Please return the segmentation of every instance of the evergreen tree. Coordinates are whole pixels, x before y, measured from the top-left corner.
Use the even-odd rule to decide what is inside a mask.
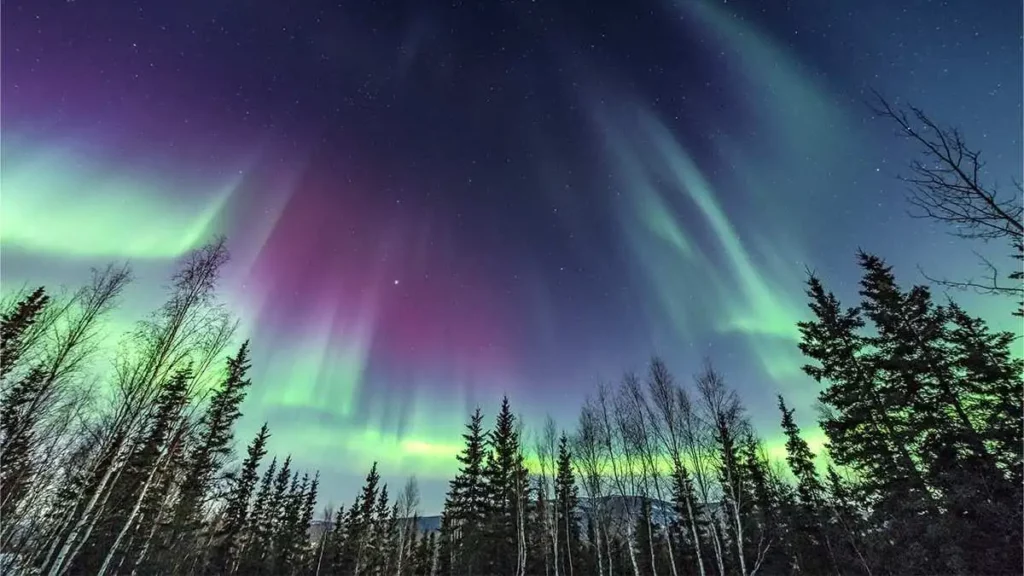
[[[25,377],[16,383],[4,394],[0,408],[0,517],[13,518],[31,483],[33,471],[34,440],[39,413],[31,408],[43,391],[44,382],[42,370],[33,370]]]
[[[223,383],[213,394],[201,424],[199,441],[194,451],[183,481],[172,521],[173,538],[181,540],[199,529],[202,523],[201,509],[202,501],[224,459],[230,451],[234,424],[241,415],[239,408],[251,383],[246,374],[250,366],[249,357],[249,343],[245,340],[234,357],[227,360],[227,375]]]
[[[636,517],[633,532],[635,536],[635,546],[638,552],[636,559],[640,574],[658,574],[658,566],[655,558],[648,552],[655,547],[657,539],[651,513],[651,502],[649,498],[643,497],[640,504],[640,512]]]
[[[49,302],[49,298],[43,287],[39,287],[24,299],[20,301],[6,314],[0,320],[0,379],[7,377],[9,373],[17,364],[23,352],[23,338],[35,322]]]
[[[923,568],[931,562],[924,552],[928,517],[935,517],[937,509],[923,477],[918,461],[911,453],[917,446],[906,398],[907,391],[878,375],[882,368],[868,354],[869,338],[858,333],[865,325],[860,308],[843,309],[833,294],[827,293],[818,279],[813,277],[808,281],[811,307],[816,319],[798,324],[802,334],[800,347],[804,354],[819,364],[805,366],[804,370],[814,379],[828,384],[819,397],[826,409],[819,423],[830,442],[830,453],[838,464],[856,469],[863,480],[860,487],[866,498],[874,502],[875,519],[879,524],[888,523],[893,533],[906,540],[903,546],[893,547],[892,553],[897,559],[895,565],[907,570],[916,564]]]
[[[74,561],[72,569],[85,573],[100,573],[108,567],[125,542],[125,535],[135,526],[141,506],[160,472],[166,469],[166,455],[174,444],[181,442],[183,430],[175,434],[180,425],[181,413],[188,399],[188,391],[192,376],[191,370],[184,369],[177,372],[163,387],[160,391],[155,408],[149,417],[143,436],[139,438],[116,482],[111,489],[108,503],[85,545]]]
[[[247,524],[245,542],[238,572],[244,574],[262,574],[265,561],[273,532],[273,509],[271,501],[274,476],[277,471],[277,460],[275,456],[262,476],[259,487],[254,500],[250,517]]]
[[[531,553],[528,557],[526,568],[526,574],[546,574],[553,573],[550,537],[544,521],[554,515],[548,511],[549,504],[545,502],[542,490],[538,489],[534,491],[534,498],[529,506],[526,525],[528,537],[527,545]]]
[[[687,468],[680,462],[672,476],[672,505],[677,518],[670,530],[674,537],[677,565],[685,572],[696,574],[700,574],[702,558],[697,552],[698,548],[702,550],[706,549],[704,542],[706,523],[703,508],[694,490],[693,481]]]
[[[872,525],[885,526],[886,536],[875,539],[893,559],[892,565],[909,573],[975,570],[994,573],[1016,564],[1020,553],[1004,539],[1008,530],[1015,542],[1020,529],[1017,512],[1020,489],[1003,463],[1019,457],[1019,453],[1007,458],[981,417],[988,410],[1012,416],[1011,425],[997,424],[996,428],[1007,431],[1019,423],[1019,393],[1013,403],[987,400],[1012,397],[1008,390],[1021,388],[1021,374],[1012,375],[1011,355],[1003,351],[1012,339],[990,334],[955,306],[936,306],[925,286],[901,291],[890,268],[880,258],[862,253],[861,306],[844,311],[814,277],[808,285],[816,321],[801,323],[801,350],[818,364],[804,368],[812,376],[829,384],[820,397],[827,410],[821,423],[837,463],[855,470],[870,507]],[[871,333],[861,334],[867,319],[871,324]]]
[[[332,524],[326,529],[323,538],[320,557],[318,564],[321,568],[321,574],[339,574],[342,566],[345,543],[345,527],[346,515],[344,506],[339,506],[334,515]]]
[[[216,541],[209,564],[210,572],[214,574],[228,574],[232,572],[238,560],[242,545],[242,537],[249,518],[250,501],[255,491],[258,478],[258,468],[262,459],[266,454],[266,443],[270,436],[267,424],[265,423],[247,448],[247,456],[229,491],[226,499],[224,519],[218,529]]]
[[[506,396],[503,401],[490,437],[490,452],[484,472],[488,499],[488,513],[486,533],[488,554],[488,574],[515,574],[518,570],[521,517],[529,501],[527,475],[520,447],[520,440],[515,419]]]
[[[488,519],[489,507],[487,486],[484,477],[484,459],[488,438],[482,427],[482,413],[478,408],[472,416],[463,435],[465,447],[457,459],[461,467],[457,476],[451,481],[442,519],[442,529],[438,552],[440,569],[443,574],[479,574],[483,566],[484,522]]]
[[[299,519],[295,529],[295,540],[297,548],[297,556],[294,564],[297,570],[309,571],[310,566],[315,566],[312,555],[313,551],[309,544],[308,534],[312,525],[319,489],[319,471],[306,486],[306,490],[300,495],[302,504]]]
[[[367,476],[361,492],[349,510],[344,529],[345,538],[339,565],[341,574],[353,574],[357,576],[364,574],[367,566],[373,562],[372,548],[373,544],[371,540],[374,521],[374,512],[378,496],[379,477],[375,462]]]
[[[44,400],[46,385],[46,373],[35,367],[10,387],[0,387],[0,517],[12,519],[31,482],[33,450],[37,424],[40,417],[39,403]],[[25,348],[25,337],[50,301],[43,287],[39,287],[18,303],[0,319],[0,381],[8,377],[22,356]]]
[[[305,493],[309,481],[308,474],[300,480],[298,472],[293,472],[288,490],[281,499],[279,506],[274,548],[275,554],[273,563],[274,569],[274,574],[290,574],[296,566],[301,547],[309,526],[300,526],[301,512],[304,503]]]
[[[778,398],[778,403],[782,416],[782,426],[786,439],[787,463],[796,480],[796,493],[798,504],[789,515],[793,524],[794,535],[790,543],[796,563],[804,572],[821,573],[837,569],[831,558],[832,545],[825,530],[824,499],[825,492],[814,464],[814,455],[801,435],[793,417],[794,410],[787,408],[781,394]]]
[[[555,481],[555,512],[556,526],[559,536],[559,560],[561,565],[558,573],[568,576],[573,576],[576,572],[575,562],[579,560],[582,550],[580,528],[578,488],[572,466],[572,455],[567,436],[563,432],[559,441],[557,461],[557,469]]]
[[[385,483],[381,488],[372,513],[367,536],[366,563],[365,574],[389,573],[394,533],[394,527],[393,508],[390,504],[389,499],[388,487]]]

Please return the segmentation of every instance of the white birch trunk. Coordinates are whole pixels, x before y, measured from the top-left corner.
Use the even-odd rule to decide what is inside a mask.
[[[122,527],[107,553],[101,566],[97,573],[97,576],[104,576],[109,565],[117,551],[122,540],[132,526],[151,485],[158,471],[162,466],[163,455],[161,454],[160,459],[155,463],[150,472],[135,503],[129,516]]]
[[[81,543],[72,551],[80,532],[90,523],[82,539],[83,543],[91,533],[95,520],[93,513],[102,496],[101,506],[104,505],[109,494],[106,488],[115,469],[118,468],[118,479],[122,468],[117,465],[123,443],[115,447],[115,454],[85,509],[66,538],[48,572],[48,576],[58,576],[64,572],[64,565],[69,563],[76,555],[81,546]]]

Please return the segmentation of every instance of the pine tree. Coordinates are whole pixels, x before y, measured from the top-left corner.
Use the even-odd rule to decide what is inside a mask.
[[[787,571],[792,563],[791,559],[792,551],[788,545],[790,537],[784,511],[790,507],[788,502],[790,493],[771,473],[767,459],[762,450],[761,443],[748,429],[742,439],[739,453],[739,466],[743,484],[746,517],[749,522],[749,530],[746,542],[746,557],[753,563],[748,567],[751,572],[779,573]]]
[[[297,472],[291,470],[291,455],[285,457],[285,459],[274,480],[273,487],[268,505],[268,516],[270,531],[268,535],[268,546],[266,568],[274,575],[281,567],[286,555],[287,538],[291,499],[291,493],[295,490],[298,481]]]
[[[804,571],[819,573],[838,569],[831,557],[832,546],[829,536],[825,530],[824,499],[825,492],[814,465],[814,455],[801,435],[793,417],[794,410],[787,408],[781,394],[778,398],[778,405],[782,415],[782,427],[786,437],[787,462],[796,480],[796,490],[798,505],[791,514],[795,532],[792,544],[794,554],[797,559],[797,565]]]
[[[816,321],[801,323],[802,351],[819,364],[805,368],[810,375],[829,384],[820,397],[827,410],[821,423],[837,463],[855,469],[870,507],[871,523],[885,527],[885,537],[876,539],[897,569],[911,571],[955,572],[963,569],[997,572],[1015,564],[1020,550],[1003,539],[1008,530],[1019,535],[1019,514],[1004,511],[1018,509],[1020,489],[1004,463],[1020,456],[1005,457],[984,418],[985,412],[1009,417],[991,419],[1000,422],[1019,422],[1020,400],[985,402],[989,399],[1014,397],[1008,390],[1021,389],[1021,374],[1013,374],[1008,347],[1013,338],[991,335],[954,305],[935,306],[927,287],[900,289],[890,267],[877,257],[861,253],[861,305],[842,313],[837,300],[812,277],[809,292]],[[1012,437],[1016,423],[995,425]],[[871,324],[871,333],[861,334],[866,318]],[[969,538],[954,538],[952,534],[970,534]]]
[[[309,481],[308,474],[300,479],[299,474],[296,470],[292,475],[288,490],[283,497],[279,506],[274,548],[275,554],[273,565],[275,574],[290,574],[294,569],[302,540],[299,524],[304,498],[304,494]]]
[[[558,573],[567,576],[573,576],[576,572],[574,562],[580,558],[582,550],[580,528],[578,488],[575,481],[575,477],[572,466],[572,455],[567,436],[563,433],[560,438],[559,442],[555,483],[555,509],[556,528],[558,532],[560,549],[559,560],[562,565]]]
[[[38,405],[44,398],[46,385],[44,372],[37,368],[31,370],[12,386],[0,388],[0,484],[0,518],[12,520],[32,481],[32,461],[37,423],[40,417]],[[8,378],[24,352],[24,338],[49,302],[49,297],[40,286],[0,319],[0,379]]]
[[[345,544],[345,525],[346,515],[344,506],[339,506],[334,513],[333,521],[322,537],[321,552],[318,562],[320,574],[339,574],[341,569]]]
[[[209,564],[210,572],[214,574],[228,574],[232,572],[239,558],[245,528],[249,520],[250,501],[255,491],[258,478],[258,468],[262,459],[266,454],[266,444],[270,436],[267,424],[265,423],[247,448],[247,456],[233,482],[226,499],[224,519],[219,527],[215,546]]]
[[[17,303],[12,310],[0,318],[0,378],[5,378],[17,364],[23,352],[23,337],[31,328],[49,302],[49,298],[43,287],[39,287],[24,299]]]
[[[508,400],[504,398],[493,430],[490,436],[490,452],[484,472],[488,497],[489,514],[486,531],[489,564],[487,573],[496,574],[517,573],[519,560],[520,516],[525,509],[524,503],[529,502],[527,478],[528,476],[520,449],[520,440],[515,417],[512,413]]]
[[[190,462],[183,481],[171,525],[174,533],[172,539],[185,541],[201,527],[201,511],[202,499],[213,481],[215,474],[230,451],[234,424],[241,415],[239,408],[251,383],[246,374],[249,368],[249,343],[245,340],[234,357],[227,360],[227,375],[223,383],[212,395],[209,406],[202,420],[199,443],[191,455]],[[188,553],[182,549],[179,554]]]
[[[273,533],[273,509],[271,505],[273,482],[277,469],[277,459],[274,457],[262,476],[259,487],[254,500],[250,517],[247,524],[246,533],[238,572],[244,574],[261,574]]]
[[[484,535],[484,523],[489,513],[487,488],[484,477],[484,460],[488,436],[482,429],[482,413],[478,408],[472,416],[463,435],[465,446],[457,458],[461,466],[459,473],[451,482],[442,517],[442,528],[438,546],[439,565],[441,573],[478,574],[482,568]]]
[[[529,538],[527,545],[531,551],[526,567],[526,574],[546,574],[553,573],[553,560],[551,550],[550,535],[545,525],[546,519],[553,517],[553,513],[549,513],[549,504],[545,501],[542,490],[538,489],[533,491],[535,496],[528,509],[527,520],[527,531]]]
[[[295,528],[295,536],[297,548],[297,554],[294,564],[297,570],[309,572],[311,567],[315,568],[315,564],[312,556],[313,550],[309,545],[308,538],[308,532],[312,525],[319,488],[319,472],[316,472],[311,480],[306,486],[306,490],[301,495],[301,506],[299,518]]]
[[[13,385],[3,398],[0,408],[0,517],[13,518],[32,481],[33,466],[34,439],[39,413],[31,408],[43,390],[43,373],[39,370],[33,370],[25,377]]]
[[[379,476],[375,462],[367,476],[361,492],[349,510],[344,529],[345,537],[339,564],[340,574],[353,574],[357,576],[365,573],[367,566],[371,564],[373,559],[371,541],[374,517],[374,512],[378,497]]]
[[[650,498],[641,497],[640,512],[636,517],[633,532],[635,536],[635,548],[641,552],[637,556],[637,564],[641,574],[658,574],[659,570],[656,560],[648,551],[654,549],[657,538],[655,532],[657,527],[653,524]]]
[[[368,574],[385,573],[389,572],[392,540],[394,535],[394,525],[388,487],[385,483],[381,488],[371,516],[367,538],[367,548],[366,553],[367,559],[365,572]]]
[[[926,523],[923,519],[936,514],[937,510],[917,460],[911,453],[918,445],[910,417],[906,390],[879,376],[883,368],[876,359],[864,353],[868,349],[869,339],[858,332],[865,326],[860,307],[843,310],[833,294],[827,293],[818,279],[812,276],[808,283],[814,321],[798,323],[803,337],[800,346],[803,353],[818,364],[804,366],[805,372],[817,381],[828,383],[819,397],[826,409],[819,423],[829,440],[830,452],[837,464],[856,469],[863,480],[860,488],[866,497],[874,502],[873,511],[879,524],[888,523],[893,533],[906,540],[905,545],[893,549],[893,556],[898,555],[897,567],[908,570],[915,564],[927,565],[930,560],[924,554]]]
[[[191,370],[183,369],[178,371],[160,390],[156,406],[148,420],[145,433],[130,454],[123,470],[112,488],[105,514],[100,518],[89,539],[73,565],[83,572],[101,574],[111,567],[114,557],[123,551],[121,547],[126,542],[125,537],[135,527],[141,507],[150,491],[159,479],[158,475],[166,469],[166,455],[182,441],[184,431],[181,420],[181,413],[188,400],[188,391],[192,376]]]
[[[697,551],[704,549],[703,537],[706,527],[703,510],[694,490],[693,481],[686,467],[680,462],[672,475],[672,505],[677,518],[671,527],[671,532],[674,537],[677,564],[686,572],[693,566],[692,574],[702,574],[704,570],[702,557]]]

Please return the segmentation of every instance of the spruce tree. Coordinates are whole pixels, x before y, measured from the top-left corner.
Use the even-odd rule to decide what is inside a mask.
[[[674,539],[677,564],[684,568],[693,567],[693,573],[698,574],[702,573],[702,555],[698,554],[698,550],[706,550],[704,539],[704,533],[706,526],[702,505],[696,495],[692,478],[687,468],[680,462],[676,467],[671,477],[672,503],[676,518],[671,528]]]
[[[159,393],[155,406],[146,423],[143,434],[138,438],[116,482],[110,489],[108,503],[88,539],[73,563],[74,569],[81,572],[98,573],[109,566],[111,555],[123,553],[121,546],[125,544],[125,536],[136,524],[141,504],[153,487],[157,476],[165,467],[166,461],[164,457],[170,450],[172,445],[181,441],[183,435],[174,433],[180,426],[181,413],[188,399],[188,391],[192,377],[191,369],[181,369],[165,383]]]
[[[379,476],[375,462],[366,478],[363,488],[350,508],[345,521],[345,538],[339,565],[340,574],[353,574],[357,576],[364,574],[367,566],[373,560],[371,539],[374,519],[374,512],[378,497]]]
[[[637,565],[641,574],[658,574],[658,568],[656,559],[652,557],[649,551],[654,549],[657,538],[655,533],[656,528],[653,523],[650,498],[641,497],[640,512],[635,519],[625,519],[635,523],[633,530],[635,541],[634,547],[640,552],[636,555]]]
[[[577,572],[574,564],[580,557],[582,549],[581,543],[578,490],[572,466],[572,455],[567,436],[563,432],[559,441],[555,482],[555,512],[556,528],[558,532],[560,552],[558,557],[561,564],[559,573],[564,575],[571,576]]]
[[[793,418],[794,410],[787,408],[781,394],[778,398],[778,405],[782,415],[781,425],[786,436],[787,463],[796,480],[796,492],[798,503],[790,515],[795,533],[791,543],[798,565],[802,570],[819,573],[837,569],[830,557],[832,545],[825,529],[826,519],[823,508],[825,491],[814,464],[814,456]]]
[[[825,409],[819,424],[829,440],[830,453],[837,464],[855,469],[862,480],[860,487],[867,499],[873,502],[874,523],[890,525],[892,533],[905,541],[904,546],[893,546],[891,551],[899,568],[909,570],[915,563],[928,564],[924,542],[928,524],[925,518],[936,515],[937,509],[917,459],[912,453],[918,447],[906,391],[891,380],[879,377],[884,367],[877,357],[865,353],[869,348],[870,338],[860,333],[865,324],[860,307],[843,310],[837,298],[826,290],[816,276],[808,280],[808,293],[815,320],[799,323],[802,339],[800,347],[805,356],[817,363],[804,366],[805,373],[826,385],[819,398]]]
[[[527,545],[530,551],[526,566],[526,574],[546,574],[553,573],[550,535],[545,524],[546,518],[553,518],[553,513],[549,513],[548,507],[554,503],[545,502],[543,490],[537,489],[534,493],[534,498],[529,504],[526,520],[528,538]]]
[[[218,529],[216,541],[209,564],[210,572],[216,574],[227,574],[232,572],[238,560],[245,528],[249,520],[250,501],[255,491],[258,478],[258,468],[262,459],[266,454],[266,444],[270,436],[267,424],[265,423],[247,448],[247,456],[233,481],[226,499],[224,518]]]
[[[240,406],[251,383],[246,374],[250,366],[248,355],[249,342],[245,340],[234,357],[227,360],[227,374],[223,383],[212,395],[209,406],[202,420],[198,445],[191,454],[189,465],[182,483],[172,522],[173,538],[186,540],[201,527],[201,507],[203,498],[213,481],[215,474],[230,451],[234,424],[241,415]]]
[[[49,302],[49,298],[43,287],[39,287],[24,299],[19,302],[6,314],[0,320],[0,379],[5,378],[17,364],[23,352],[23,337],[30,329]]]
[[[277,460],[275,456],[263,474],[252,507],[252,512],[248,521],[239,572],[245,574],[261,574],[273,533],[273,510],[271,502],[274,477],[277,470]]]
[[[308,482],[308,476],[300,479],[299,474],[296,470],[292,474],[287,490],[279,501],[274,539],[274,556],[271,564],[274,574],[287,574],[292,571],[297,551],[297,544],[296,533],[301,511],[305,486]]]
[[[43,373],[39,370],[34,370],[13,385],[4,396],[0,409],[0,517],[13,518],[31,483],[33,468],[34,439],[39,413],[31,408],[41,393],[44,384]]]
[[[345,544],[345,525],[346,515],[344,506],[339,506],[334,513],[333,522],[322,537],[324,540],[321,547],[321,556],[318,562],[322,574],[340,574]]]
[[[471,417],[463,437],[466,446],[457,457],[461,467],[459,473],[451,482],[442,517],[442,529],[438,550],[439,562],[442,573],[446,574],[454,572],[471,574],[480,573],[484,556],[484,523],[489,517],[488,487],[485,483],[484,472],[484,460],[488,436],[482,429],[482,414],[479,407]]]
[[[394,533],[394,525],[388,487],[385,483],[381,488],[371,516],[367,537],[366,555],[367,559],[365,573],[370,574],[388,572],[392,551],[391,547]]]
[[[296,568],[307,571],[315,564],[312,555],[313,549],[309,546],[308,533],[312,525],[319,488],[319,472],[316,472],[311,480],[306,486],[305,492],[300,495],[302,504],[299,519],[297,524],[295,537],[298,548],[298,555],[295,562]]]
[[[488,572],[492,574],[516,573],[518,569],[518,540],[520,536],[521,516],[529,503],[527,473],[520,448],[520,440],[515,417],[512,413],[508,400],[504,398],[489,440],[490,451],[484,473],[488,498],[488,513],[486,534],[489,564]]]
[[[821,423],[837,463],[855,470],[870,509],[872,524],[885,527],[885,536],[875,539],[896,569],[909,571],[955,572],[966,569],[995,573],[1017,563],[1021,548],[1008,542],[1019,541],[1020,525],[1018,510],[1020,488],[1006,464],[1019,456],[1019,445],[1013,452],[1000,447],[997,429],[1012,438],[1019,433],[1020,399],[1009,390],[1021,390],[1021,375],[1014,372],[1008,349],[1012,337],[991,334],[954,304],[939,307],[923,285],[901,290],[890,267],[874,255],[859,254],[863,274],[860,306],[842,312],[836,299],[813,277],[808,284],[815,321],[801,323],[801,350],[818,364],[804,368],[810,375],[828,385],[820,397],[826,409]]]

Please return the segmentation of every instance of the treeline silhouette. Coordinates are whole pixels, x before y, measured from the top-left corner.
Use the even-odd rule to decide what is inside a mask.
[[[506,399],[490,424],[480,410],[470,415],[438,530],[421,530],[416,482],[412,479],[395,498],[373,468],[350,505],[316,514],[319,476],[294,469],[289,458],[268,457],[266,425],[235,458],[234,427],[250,384],[248,342],[229,352],[237,323],[216,297],[217,280],[228,255],[223,239],[188,254],[170,283],[166,302],[121,339],[108,359],[101,341],[132,271],[126,266],[109,266],[76,292],[24,291],[3,302],[0,323],[0,573],[9,574],[431,575],[649,575],[860,574],[1018,574],[1023,560],[1022,362],[1011,350],[1021,344],[1016,334],[995,331],[952,301],[937,302],[926,286],[901,287],[891,269],[877,256],[860,253],[860,302],[846,308],[813,274],[807,281],[808,320],[799,324],[805,373],[818,385],[818,424],[827,441],[824,451],[812,452],[784,398],[777,398],[785,457],[770,458],[737,393],[710,362],[685,384],[654,358],[644,374],[628,374],[615,385],[599,385],[583,402],[576,425],[561,431],[551,419],[539,430],[526,431]],[[940,181],[921,176],[922,204],[961,227],[973,216],[980,232],[1009,242],[1013,256],[1020,256],[1019,204],[999,203],[978,184],[955,179],[977,173],[947,165]],[[1019,299],[1021,275],[994,272],[989,292]],[[937,145],[938,160],[919,169],[957,160],[958,134]]]
[[[267,426],[249,442],[240,465],[232,466],[233,428],[250,383],[248,342],[217,367],[235,323],[215,298],[216,278],[228,255],[222,240],[193,253],[173,278],[168,301],[122,340],[107,381],[95,381],[90,370],[104,321],[130,277],[128,268],[109,267],[76,293],[52,298],[42,287],[4,305],[0,345],[3,403],[0,412],[0,537],[6,573],[59,574],[320,574],[329,575],[580,574],[717,574],[1016,574],[1022,562],[1022,362],[1010,352],[1016,336],[993,331],[952,302],[937,304],[926,287],[900,288],[890,268],[877,257],[861,253],[861,303],[846,309],[813,275],[806,284],[812,318],[799,324],[806,373],[821,384],[819,425],[828,439],[827,453],[813,454],[782,397],[778,398],[786,461],[770,459],[737,394],[710,363],[686,386],[655,358],[644,375],[626,375],[618,385],[600,385],[583,403],[575,429],[560,432],[550,418],[542,430],[528,435],[506,399],[489,429],[479,409],[470,417],[438,532],[417,530],[418,493],[414,480],[393,500],[374,467],[352,505],[328,512],[312,534],[319,476],[293,470],[289,458],[266,461]]]

